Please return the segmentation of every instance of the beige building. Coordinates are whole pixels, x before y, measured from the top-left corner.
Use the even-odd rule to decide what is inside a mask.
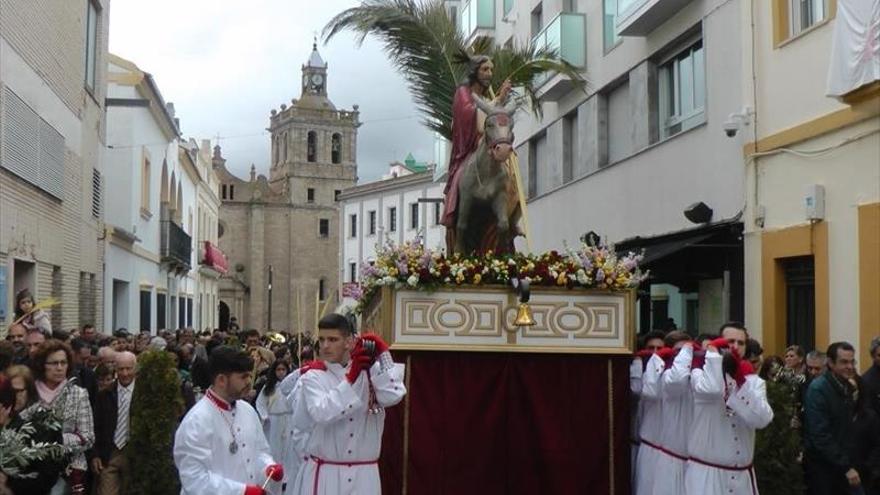
[[[880,336],[880,81],[880,50],[875,29],[873,40],[834,31],[880,21],[870,15],[872,2],[847,0],[806,2],[772,1],[753,2],[755,11],[751,14],[748,2],[743,5],[742,46],[744,65],[742,85],[746,100],[756,111],[742,131],[746,134],[745,241],[746,323],[758,334],[768,354],[782,354],[786,346],[795,343],[824,350],[830,342],[845,340],[856,345],[860,370],[871,365],[867,350],[871,338]],[[835,58],[833,44],[849,40],[855,60]],[[846,68],[851,65],[872,76],[860,80]],[[829,82],[842,79],[857,81],[838,90]]]
[[[327,95],[327,66],[314,46],[308,62],[302,66],[302,92],[300,98],[271,111],[269,130],[271,134],[271,165],[268,177],[258,174],[252,165],[249,180],[243,180],[228,172],[219,147],[215,147],[213,161],[220,181],[221,201],[218,237],[220,246],[229,258],[230,272],[220,280],[220,327],[225,328],[233,315],[241,327],[283,330],[313,329],[320,311],[333,309],[337,302],[339,231],[337,198],[343,189],[353,186],[356,180],[356,143],[359,115],[357,105],[351,111],[337,109]]]
[[[78,2],[3,1],[0,10],[0,328],[10,322],[14,294],[22,289],[30,289],[38,300],[54,297],[62,303],[51,310],[52,327],[68,329],[90,322],[103,328],[102,293],[103,237],[103,178],[102,149],[105,144],[104,102],[106,90],[107,44],[109,0],[87,0]]]

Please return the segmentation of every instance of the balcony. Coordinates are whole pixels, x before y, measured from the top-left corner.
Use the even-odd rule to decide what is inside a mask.
[[[228,260],[226,256],[220,248],[214,245],[209,241],[204,241],[199,252],[200,273],[214,277],[228,273]]]
[[[467,44],[469,44],[479,37],[493,37],[496,19],[495,18],[496,9],[495,6],[495,0],[466,0],[460,13],[459,22],[459,28]]]
[[[538,49],[545,48],[555,50],[559,57],[575,67],[582,69],[586,67],[586,17],[582,14],[562,12],[549,23],[533,38],[532,42]],[[568,77],[557,73],[549,73],[541,76],[534,82],[538,97],[547,101],[556,101],[575,88],[575,82]]]
[[[174,271],[180,273],[188,272],[191,268],[192,244],[191,237],[179,226],[174,222],[170,220],[161,220],[161,261],[168,266],[169,271]]]
[[[664,23],[686,6],[692,0],[620,0],[618,4],[617,27],[618,36],[644,37]]]

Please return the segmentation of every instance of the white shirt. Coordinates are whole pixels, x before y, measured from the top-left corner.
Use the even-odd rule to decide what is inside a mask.
[[[179,472],[182,486],[181,495],[242,495],[248,484],[262,486],[266,478],[265,469],[275,462],[270,454],[258,415],[249,404],[241,400],[228,410],[224,410],[212,401],[213,393],[209,393],[193,406],[181,423],[175,435],[174,460]],[[271,482],[266,489],[280,489],[279,483]],[[235,453],[230,452],[230,445],[234,440],[238,447]]]
[[[385,352],[370,369],[371,380],[380,409],[375,414],[368,411],[369,391],[367,372],[362,372],[353,385],[346,380],[347,367],[327,362],[327,371],[313,370],[303,375],[298,382],[295,399],[307,414],[303,417],[294,410],[294,430],[308,431],[304,453],[308,458],[300,470],[295,493],[310,495],[314,493],[314,481],[318,466],[315,458],[332,462],[366,462],[370,464],[352,466],[321,464],[317,495],[371,495],[381,493],[377,461],[379,457],[385,417],[384,407],[396,405],[407,392],[403,382],[405,366],[391,362],[390,354]]]
[[[767,401],[764,381],[756,375],[749,375],[743,385],[738,388],[735,381],[723,373],[721,355],[715,351],[707,351],[703,369],[692,369],[691,381],[694,397],[694,415],[689,437],[688,448],[691,459],[688,463],[685,479],[687,494],[716,495],[754,495],[758,493],[753,471],[751,467],[754,450],[755,430],[766,427],[773,418],[773,412]]]
[[[641,421],[639,432],[641,443],[638,454],[636,468],[635,495],[651,495],[657,463],[661,453],[649,444],[659,445],[662,426],[662,404],[660,396],[660,380],[665,367],[663,360],[656,354],[652,354],[642,376],[642,383],[640,399]]]
[[[117,423],[114,435],[114,443],[120,450],[127,444],[129,437],[130,406],[134,387],[134,380],[127,386],[123,386],[117,382]]]
[[[693,413],[693,395],[691,391],[690,377],[694,351],[689,347],[683,347],[675,358],[672,367],[662,373],[660,390],[662,415],[660,439],[660,444],[666,451],[660,451],[658,462],[660,466],[655,477],[653,491],[653,495],[677,495],[685,493],[685,475],[688,453],[687,446]]]
[[[281,381],[276,386],[272,395],[267,395],[265,386],[261,391],[256,400],[255,405],[256,410],[263,422],[263,429],[273,458],[280,462],[284,468],[284,478],[281,482],[288,482],[296,477],[301,458],[294,447],[292,439],[293,431],[293,404],[281,388]]]

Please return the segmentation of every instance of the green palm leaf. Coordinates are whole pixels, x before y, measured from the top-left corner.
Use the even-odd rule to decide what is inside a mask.
[[[493,87],[497,87],[507,78],[513,86],[522,88],[533,112],[540,117],[540,103],[533,83],[537,77],[550,73],[560,73],[582,86],[584,81],[577,69],[559,58],[555,51],[530,45],[523,47],[497,47],[487,38],[477,39],[470,47],[466,46],[464,38],[449,18],[441,0],[365,0],[360,6],[348,9],[335,16],[325,27],[323,33],[325,41],[346,30],[356,32],[359,45],[369,34],[377,37],[394,65],[405,78],[426,126],[447,139],[451,139],[452,99],[457,86],[465,81],[467,69],[465,53],[485,54],[491,57],[495,66]]]

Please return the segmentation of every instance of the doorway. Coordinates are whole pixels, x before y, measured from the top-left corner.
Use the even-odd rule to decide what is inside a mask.
[[[219,327],[223,332],[228,331],[229,328],[230,312],[229,306],[224,302],[220,300],[219,305]]]

